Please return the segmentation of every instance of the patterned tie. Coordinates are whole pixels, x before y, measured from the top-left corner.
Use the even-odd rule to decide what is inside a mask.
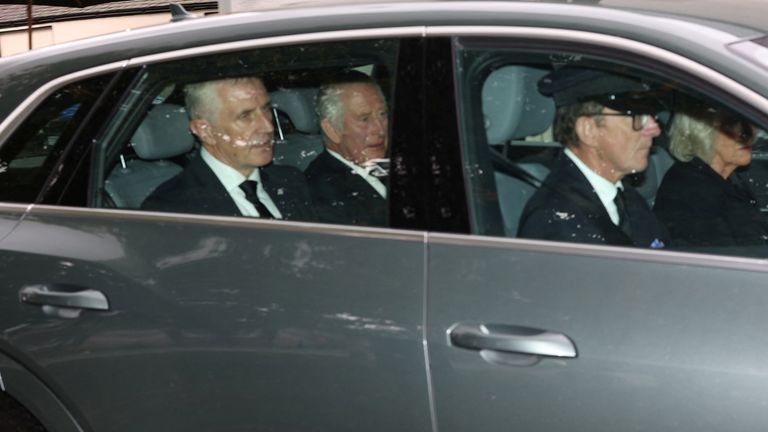
[[[625,199],[624,192],[622,188],[617,188],[617,192],[614,201],[618,212],[619,218],[619,222],[618,226],[626,235],[631,237],[631,229],[629,220],[629,216],[626,209]]]
[[[246,180],[239,185],[240,189],[244,191],[246,199],[252,203],[256,209],[259,214],[259,218],[270,219],[274,219],[274,216],[267,208],[259,199],[257,193],[258,182],[254,180]]]

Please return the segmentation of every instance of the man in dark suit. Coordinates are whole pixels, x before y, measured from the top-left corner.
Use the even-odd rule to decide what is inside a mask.
[[[187,110],[190,117],[190,128],[203,144],[200,152],[180,174],[159,186],[142,204],[142,209],[160,211],[296,220],[315,220],[305,180],[300,171],[291,167],[272,165],[273,139],[274,128],[269,94],[259,77],[215,80],[188,85],[185,89]]]
[[[321,87],[317,99],[317,110],[326,148],[307,168],[305,172],[311,195],[321,221],[332,223],[374,226],[387,226],[387,169],[380,164],[385,161],[388,144],[388,108],[379,86],[368,76],[359,72],[347,72]]]
[[[668,242],[668,235],[640,194],[629,185],[621,182],[625,175],[646,170],[652,139],[662,132],[654,116],[664,108],[660,101],[652,96],[647,85],[633,78],[590,68],[563,67],[540,79],[539,89],[545,96],[552,96],[557,107],[554,129],[555,138],[566,147],[558,157],[548,178],[527,203],[522,215],[518,233],[519,237],[586,243],[661,248]]]

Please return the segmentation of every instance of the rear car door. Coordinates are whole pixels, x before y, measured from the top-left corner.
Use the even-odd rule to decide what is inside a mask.
[[[134,61],[120,104],[99,107],[111,114],[90,145],[80,143],[78,163],[66,168],[66,181],[52,183],[15,232],[0,244],[4,279],[1,306],[2,349],[37,374],[64,403],[82,429],[98,431],[241,430],[337,431],[341,430],[422,431],[431,429],[423,339],[424,233],[397,229],[418,226],[413,217],[391,216],[389,225],[376,228],[216,216],[144,212],[130,198],[149,176],[124,177],[145,168],[184,164],[186,155],[181,154],[159,161],[142,160],[142,153],[134,148],[136,131],[155,108],[182,105],[185,83],[230,75],[270,74],[276,83],[270,90],[314,90],[328,73],[353,67],[376,78],[388,99],[404,106],[420,103],[418,79],[393,84],[409,65],[419,64],[418,31],[412,29],[377,37],[377,31],[298,36],[291,45],[271,39],[204,48],[194,55],[172,53]],[[290,114],[276,112],[280,133],[276,146],[295,144],[290,135],[321,142],[317,131],[310,137]],[[393,153],[403,138],[422,135],[395,114],[391,118]],[[298,158],[317,156],[299,150],[282,153],[273,162],[300,165]],[[170,140],[190,138],[185,122]],[[405,203],[410,192],[393,185],[393,194]],[[164,130],[173,129],[175,111],[170,110]],[[390,213],[404,214],[392,199]],[[121,194],[117,184],[128,184],[129,194]],[[54,429],[59,425],[47,418],[43,423]],[[407,172],[408,158],[400,162]]]
[[[564,431],[669,430],[760,430],[767,420],[764,391],[768,385],[764,360],[768,352],[763,329],[768,325],[765,248],[736,247],[718,250],[660,250],[516,239],[519,214],[550,168],[552,155],[560,149],[550,130],[555,108],[537,90],[537,81],[554,68],[574,64],[606,67],[661,81],[677,91],[713,104],[725,103],[764,130],[767,100],[712,71],[706,86],[689,72],[700,67],[673,54],[622,40],[578,32],[514,29],[515,36],[503,35],[498,28],[474,28],[466,32],[483,36],[453,38],[466,185],[473,235],[429,234],[427,333],[438,429],[442,431],[490,430],[495,429]],[[454,29],[433,29],[430,34],[456,34]],[[651,168],[656,162],[660,147],[651,152]],[[736,93],[749,100],[735,102]]]

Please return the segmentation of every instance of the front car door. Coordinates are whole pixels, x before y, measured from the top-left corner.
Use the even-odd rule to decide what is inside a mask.
[[[464,38],[458,30],[433,28],[430,35],[452,34],[467,187],[473,235],[429,234],[427,332],[438,428],[442,431],[490,430],[495,429],[564,431],[669,430],[759,430],[768,420],[764,407],[765,369],[768,292],[766,288],[765,246],[738,245],[720,250],[697,248],[659,250],[520,239],[516,237],[521,209],[543,181],[560,146],[551,136],[554,107],[537,90],[537,81],[555,68],[574,65],[620,70],[665,85],[667,90],[737,113],[765,130],[768,101],[718,73],[673,54],[627,40],[576,31],[529,29],[470,28]],[[653,181],[651,169],[663,170],[659,148],[653,150],[645,181]],[[760,160],[753,159],[754,170],[760,170]]]

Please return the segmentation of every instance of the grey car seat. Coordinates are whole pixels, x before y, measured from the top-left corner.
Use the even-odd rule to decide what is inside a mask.
[[[483,84],[482,93],[482,107],[486,125],[486,137],[489,145],[531,145],[523,138],[541,134],[547,130],[553,121],[555,109],[553,100],[538,93],[537,82],[548,70],[524,66],[505,66],[492,72]],[[512,237],[516,236],[520,216],[527,201],[536,189],[536,184],[542,182],[550,172],[543,164],[533,163],[516,165],[530,176],[527,181],[498,170],[494,173],[499,204],[506,236]]]
[[[296,88],[294,89],[280,89],[271,93],[271,98],[275,109],[287,115],[293,125],[295,131],[288,132],[283,130],[284,126],[279,120],[276,124],[274,154],[274,163],[284,165],[291,165],[297,167],[303,171],[311,161],[323,151],[324,146],[317,116],[314,106],[314,100],[318,89],[310,88]]]
[[[139,208],[144,199],[158,186],[181,171],[181,166],[166,159],[187,153],[193,149],[196,140],[189,129],[189,121],[185,108],[174,104],[159,104],[151,109],[132,137],[131,142],[136,157],[120,156],[120,162],[111,172],[105,182],[104,188],[110,198],[118,208]]]

